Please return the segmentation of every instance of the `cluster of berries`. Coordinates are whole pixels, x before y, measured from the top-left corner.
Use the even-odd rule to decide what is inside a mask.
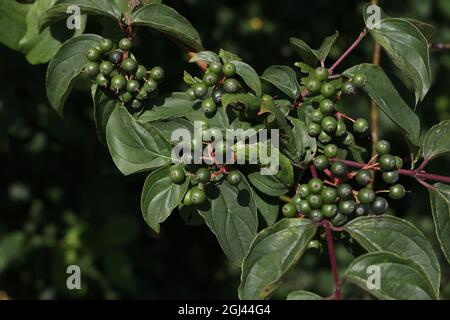
[[[389,208],[389,202],[378,194],[387,192],[392,200],[398,200],[404,197],[406,192],[404,187],[397,183],[399,176],[399,171],[403,165],[402,158],[389,154],[391,148],[390,143],[384,139],[376,143],[377,158],[371,159],[374,163],[356,171],[350,171],[347,165],[336,159],[338,152],[338,147],[332,143],[324,146],[322,154],[315,157],[313,164],[316,169],[325,172],[332,181],[313,178],[307,183],[299,186],[296,193],[291,202],[285,204],[282,208],[282,212],[285,217],[292,218],[300,214],[318,222],[325,218],[330,220],[333,225],[341,226],[351,219],[361,216],[370,215],[379,215],[385,213]],[[382,180],[390,186],[388,190],[375,191],[371,185],[373,181],[373,174],[370,169],[379,169],[382,173]],[[351,179],[360,189],[351,187]]]
[[[160,67],[154,67],[149,71],[145,66],[138,64],[130,52],[132,48],[132,42],[129,38],[123,38],[118,42],[117,49],[111,39],[103,39],[87,51],[86,55],[89,62],[84,69],[87,75],[99,86],[105,89],[109,89],[124,105],[134,110],[141,110],[147,100],[156,97],[159,91],[159,84],[163,81],[165,74],[164,70]]]
[[[239,80],[233,78],[236,74],[236,66],[232,63],[227,63],[223,64],[218,62],[216,63],[211,63],[205,72],[202,80],[195,84],[186,91],[187,95],[193,100],[203,100],[201,106],[206,116],[211,117],[216,113],[217,106],[221,104],[223,94],[225,93],[234,94],[239,93],[243,88]],[[211,89],[211,97],[205,99]]]

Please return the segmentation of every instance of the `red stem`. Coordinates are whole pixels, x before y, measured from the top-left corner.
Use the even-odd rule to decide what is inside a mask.
[[[367,34],[367,30],[365,27],[364,30],[363,30],[355,41],[347,50],[334,64],[329,70],[329,75],[332,75],[336,67],[353,51],[359,44],[366,35]]]
[[[314,178],[318,178],[318,174],[315,166],[314,165],[310,165],[310,169],[312,177]]]
[[[336,258],[331,230],[330,223],[328,220],[325,220],[322,225],[324,225],[327,244],[330,263],[332,269],[332,273],[335,286],[335,290],[334,297],[337,301],[342,299],[341,292],[341,287],[342,287],[339,275]]]
[[[418,180],[427,180],[445,183],[450,185],[450,177],[439,175],[428,173],[418,170],[412,170],[400,169],[399,174],[416,178]],[[337,161],[347,165],[354,168],[363,168],[367,166],[366,164],[362,163],[360,163],[348,160],[332,159],[331,161],[337,162],[335,161]],[[380,167],[372,167],[371,169],[373,170],[380,171]]]

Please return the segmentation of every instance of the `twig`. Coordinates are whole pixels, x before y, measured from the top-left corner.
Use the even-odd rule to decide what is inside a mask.
[[[333,65],[329,70],[329,75],[331,76],[336,68],[359,44],[366,35],[367,34],[367,30],[365,27],[364,30],[363,30],[355,41],[347,50]]]

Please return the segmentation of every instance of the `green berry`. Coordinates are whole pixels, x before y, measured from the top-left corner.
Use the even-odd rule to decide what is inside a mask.
[[[124,51],[130,51],[132,48],[132,42],[131,40],[127,38],[124,38],[119,41],[119,48]]]
[[[236,186],[240,184],[241,182],[241,176],[239,172],[237,171],[233,171],[229,173],[228,173],[226,177],[227,180],[232,186]]]
[[[230,94],[231,94],[239,92],[241,89],[241,84],[235,79],[226,79],[223,85],[224,91]]]
[[[158,83],[162,82],[164,80],[165,76],[165,72],[163,68],[159,67],[155,67],[150,70],[150,77],[155,81]]]
[[[389,154],[383,154],[379,159],[379,163],[381,170],[386,171],[391,171],[395,169],[396,167],[396,162],[395,157]]]
[[[111,80],[111,89],[115,91],[118,91],[124,89],[127,83],[127,82],[124,76],[119,74],[119,75],[114,76]]]
[[[85,69],[86,73],[89,77],[94,78],[99,74],[99,64],[95,62],[90,62],[86,65]]]
[[[170,170],[170,177],[175,184],[180,184],[184,183],[186,179],[186,175],[185,171],[183,167],[179,165],[175,165],[177,166],[173,166]]]
[[[309,216],[311,220],[315,222],[319,222],[323,220],[324,218],[323,214],[322,213],[320,210],[312,210]]]
[[[326,204],[322,207],[321,211],[324,217],[327,218],[331,218],[335,216],[338,212],[338,209],[336,205],[332,204]]]
[[[329,163],[329,159],[324,155],[318,155],[320,156],[316,156],[313,162],[315,167],[319,170],[322,171],[326,169],[328,167]]]
[[[345,136],[347,133],[347,128],[344,122],[345,121],[339,120],[337,123],[337,128],[335,134],[335,136],[340,138]]]
[[[329,73],[327,68],[323,67],[319,67],[314,70],[314,78],[322,82],[328,80]]]
[[[331,134],[335,132],[337,128],[337,122],[335,118],[331,116],[326,116],[328,117],[323,118],[322,123],[321,121],[322,130],[329,134]]]
[[[223,65],[219,62],[214,62],[216,63],[211,63],[209,66],[209,70],[217,75],[221,75],[223,71]]]
[[[127,103],[129,102],[133,99],[133,95],[129,92],[124,92],[120,97],[121,101],[125,102],[123,103]]]
[[[109,83],[109,81],[103,74],[99,73],[96,78],[96,82],[99,86],[103,87],[107,87]]]
[[[339,227],[343,226],[347,221],[348,220],[347,216],[339,212],[338,212],[336,216],[331,220],[331,222],[334,226]]]
[[[310,123],[308,126],[308,132],[309,136],[313,137],[317,137],[321,133],[322,129],[320,125],[316,123]]]
[[[197,83],[193,88],[195,93],[195,97],[196,95],[197,99],[199,99],[203,98],[207,93],[208,91],[208,87],[203,83]]]
[[[132,58],[126,58],[126,59],[122,61],[122,69],[126,72],[130,73],[134,73],[137,70],[138,66],[137,62]]]
[[[363,118],[358,118],[353,125],[353,128],[356,133],[363,135],[368,133],[369,129],[369,124],[367,120]]]
[[[382,179],[385,183],[390,184],[395,184],[399,179],[399,172],[397,171],[389,171],[387,172],[383,172],[382,175]]]
[[[129,80],[127,83],[127,90],[129,93],[133,93],[137,92],[140,88],[140,83],[136,80]]]
[[[338,197],[342,200],[349,200],[353,198],[353,190],[351,186],[347,184],[342,184],[338,186],[337,191]]]
[[[346,177],[348,173],[348,167],[344,164],[340,162],[334,162],[331,166],[331,171],[336,177],[341,178]]]
[[[211,87],[217,84],[219,80],[217,74],[210,72],[206,72],[204,76],[203,81],[207,86]]]
[[[389,209],[389,205],[386,199],[385,199],[381,197],[376,197],[373,203],[372,204],[372,208],[373,212],[375,215],[379,215],[384,213]]]
[[[297,206],[298,205],[299,205],[302,200],[302,199],[299,194],[297,194],[293,197],[292,198],[292,203]]]
[[[90,62],[96,62],[100,59],[102,52],[96,48],[92,48],[88,50],[86,54],[87,58]]]
[[[306,87],[307,89],[310,93],[315,94],[319,93],[321,89],[322,86],[320,81],[316,79],[311,79],[307,82]]]
[[[100,42],[100,48],[103,53],[105,53],[110,52],[113,48],[113,43],[111,39],[102,39]]]
[[[366,204],[358,204],[355,209],[355,215],[359,217],[361,216],[365,216],[369,214],[370,212],[370,206]]]
[[[308,196],[307,200],[310,208],[313,209],[319,209],[322,207],[323,203],[322,198],[317,194],[312,194]]]
[[[192,191],[190,190],[188,190],[183,199],[183,204],[186,206],[191,206],[193,204],[191,198]]]
[[[113,64],[109,61],[102,61],[99,67],[99,71],[106,76],[110,75],[113,71],[114,69]]]
[[[350,215],[355,211],[356,207],[356,203],[352,200],[345,200],[339,202],[338,207],[340,212],[346,215]]]
[[[355,139],[353,134],[347,131],[347,133],[343,141],[342,140],[342,145],[349,147],[355,142]]]
[[[303,184],[299,186],[299,188],[298,192],[300,196],[302,199],[306,199],[311,193],[310,189],[309,188],[308,184]]]
[[[210,181],[211,177],[211,173],[208,169],[204,168],[201,168],[197,170],[196,175],[197,178],[200,183],[206,183]]]
[[[212,98],[208,98],[202,102],[201,106],[204,112],[207,116],[210,116],[214,115],[217,109],[217,107],[215,103]]]
[[[189,88],[186,92],[186,93],[189,98],[189,99],[193,101],[197,99],[195,91],[193,88]]]
[[[406,191],[404,187],[400,184],[398,184],[390,187],[389,192],[389,196],[391,199],[398,200],[404,197],[406,193]]]
[[[366,76],[362,74],[354,74],[356,75],[352,78],[352,82],[357,88],[361,88],[365,86],[367,81]]]
[[[324,188],[324,184],[322,180],[317,178],[312,178],[308,183],[308,187],[311,193],[316,194],[320,193],[323,189]]]
[[[326,144],[324,143],[328,143],[332,141],[332,136],[327,133],[326,132],[322,130],[320,134],[319,135],[318,139],[321,143]]]
[[[303,200],[299,202],[299,203],[296,207],[299,213],[300,213],[307,216],[311,213],[311,209],[307,200]]]
[[[337,156],[338,152],[338,147],[334,144],[327,144],[323,149],[324,154],[329,158],[335,158]]]
[[[369,170],[361,169],[362,170],[358,170],[356,174],[355,179],[358,184],[362,186],[367,186],[372,180],[372,175],[370,171]]]
[[[282,213],[285,218],[293,218],[296,216],[297,212],[295,205],[291,203],[286,203],[282,208]]]
[[[356,89],[353,83],[349,81],[347,81],[342,84],[342,88],[341,89],[344,94],[349,95],[354,95],[356,93]]]
[[[147,73],[147,69],[143,65],[139,65],[137,69],[135,74],[135,78],[138,80],[143,80],[145,77]]]
[[[375,199],[376,195],[373,189],[367,188],[362,188],[358,193],[358,200],[363,204],[371,204]]]
[[[338,196],[337,194],[337,190],[333,188],[329,187],[322,189],[321,195],[322,199],[325,204],[334,204],[336,201]]]
[[[234,76],[236,73],[236,66],[234,64],[230,63],[225,63],[227,64],[224,64],[222,71],[225,76],[230,77]]]
[[[122,61],[123,57],[123,53],[120,51],[116,50],[116,51],[111,52],[109,56],[109,61],[115,65],[119,65]]]
[[[206,195],[204,191],[198,187],[195,187],[191,189],[191,193],[190,198],[193,204],[195,205],[199,205],[203,204],[206,200]]]
[[[213,101],[217,104],[220,104],[222,101],[222,97],[224,93],[225,93],[223,89],[217,89],[212,92],[212,97]]]
[[[386,155],[384,154],[389,154],[391,150],[391,146],[389,142],[386,140],[381,140],[376,143],[375,148],[376,151],[379,156]]]
[[[324,99],[320,102],[319,107],[320,110],[323,114],[328,115],[333,114],[335,111],[335,106],[333,101],[329,99]]]
[[[310,118],[312,122],[317,123],[321,123],[323,119],[323,113],[319,110],[315,109],[309,114],[309,118]]]
[[[321,94],[326,98],[333,98],[336,94],[336,89],[334,85],[330,83],[323,84],[320,90]]]
[[[157,82],[152,79],[149,79],[143,84],[142,89],[143,90],[150,93],[155,92],[158,88],[158,86]]]
[[[398,170],[402,169],[403,165],[403,161],[402,158],[401,158],[397,156],[395,156],[396,166],[396,167]]]

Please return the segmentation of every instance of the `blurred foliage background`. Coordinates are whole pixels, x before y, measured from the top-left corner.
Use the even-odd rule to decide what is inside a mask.
[[[0,45],[0,246],[0,297],[43,299],[73,298],[112,299],[120,298],[183,299],[236,298],[240,272],[228,264],[213,235],[203,226],[187,228],[176,213],[164,224],[160,235],[152,234],[141,217],[139,206],[140,192],[145,175],[123,177],[115,167],[106,148],[98,141],[92,118],[92,107],[87,80],[80,81],[67,103],[64,121],[49,107],[45,93],[45,66],[29,65],[22,55]],[[329,58],[329,64],[341,54],[357,36],[363,27],[361,11],[365,1],[341,1],[323,0],[309,1],[287,0],[282,1],[184,0],[167,0],[166,3],[188,18],[201,34],[205,47],[210,50],[226,49],[238,53],[260,73],[271,64],[293,64],[297,58],[288,45],[289,36],[299,37],[317,48],[324,37],[338,30],[341,34]],[[153,32],[140,30],[137,37],[137,57],[147,65],[162,65],[168,73],[163,89],[173,91],[182,87],[182,71],[187,68],[195,73],[195,67],[187,64],[185,55],[173,43]],[[427,192],[408,178],[403,179],[410,193],[406,198],[393,206],[393,213],[414,222],[431,240],[440,259],[443,272],[441,298],[450,299],[450,269],[439,251],[434,233]],[[434,24],[438,31],[433,41],[437,43],[450,43],[450,0],[382,0],[380,4],[388,14],[420,19]],[[425,128],[441,120],[450,119],[450,51],[432,53],[434,85],[419,109]],[[295,289],[311,290],[325,296],[332,293],[331,275],[325,249],[323,253],[311,251],[304,256],[283,287],[276,292],[275,297],[283,299],[288,291]],[[388,119],[381,117],[381,136],[392,140],[397,154],[407,157],[404,140]],[[353,116],[369,116],[369,100],[361,96],[345,100],[340,107]],[[368,36],[362,44],[339,69],[363,62],[371,61],[373,42]],[[80,265],[82,272],[82,290],[69,291],[66,287],[66,267],[71,264]],[[116,33],[110,23],[90,18],[86,31],[106,35]],[[342,272],[353,257],[342,245],[337,244],[338,261]],[[430,171],[450,175],[449,158],[431,163]],[[352,287],[344,287],[345,298],[371,298]],[[392,77],[405,99],[412,105],[413,95]],[[395,76],[395,70],[385,56],[381,63],[390,75]]]

